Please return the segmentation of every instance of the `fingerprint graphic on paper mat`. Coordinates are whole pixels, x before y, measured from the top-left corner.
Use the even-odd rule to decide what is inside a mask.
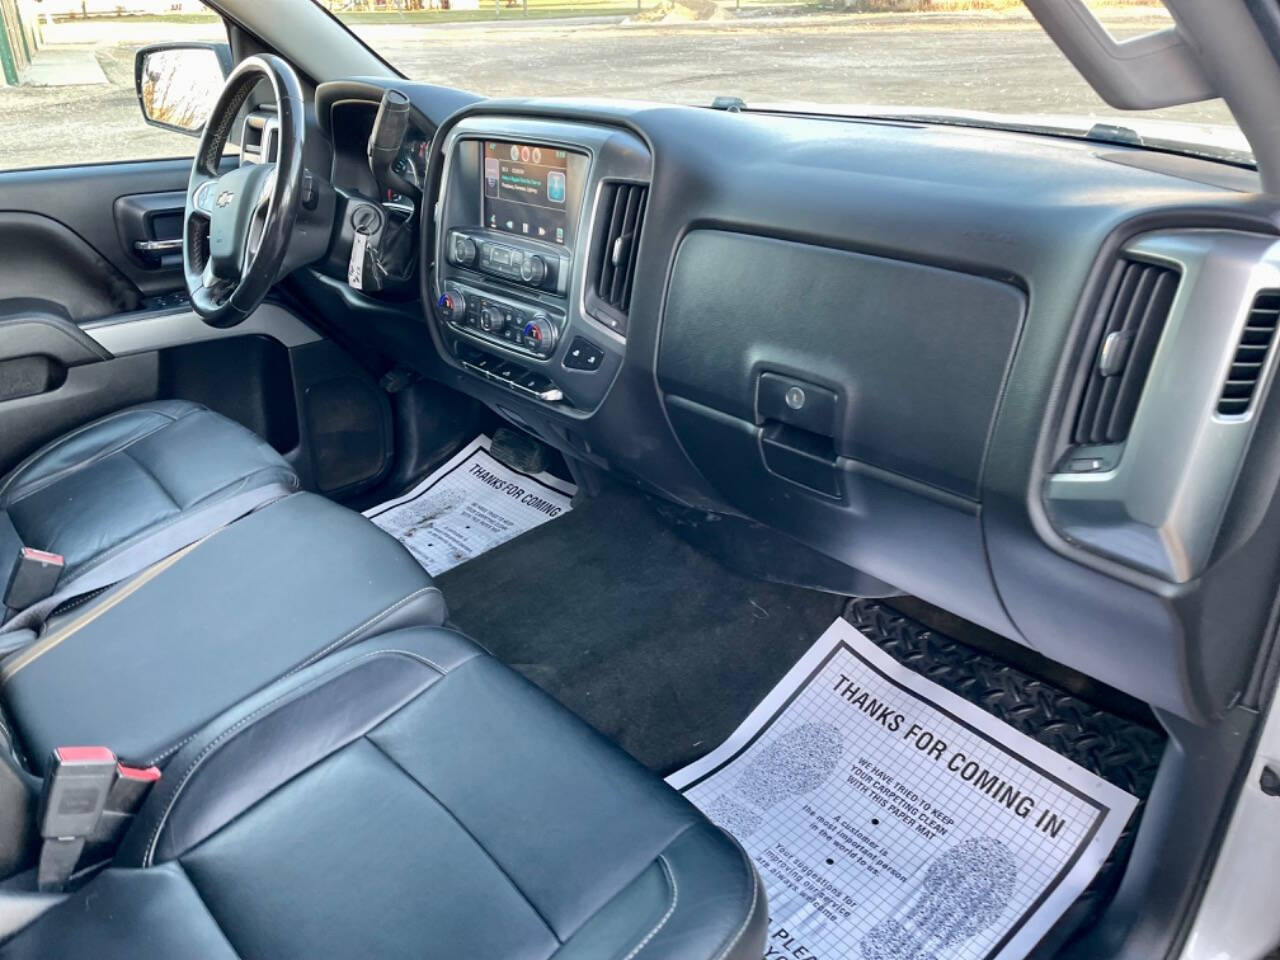
[[[739,838],[748,837],[760,827],[765,813],[783,800],[808,793],[823,785],[831,775],[843,754],[844,742],[840,730],[830,723],[811,722],[793,728],[777,737],[749,763],[734,783],[731,790],[716,797],[706,808],[708,817]]]
[[[873,927],[860,943],[863,960],[934,960],[946,955],[947,950],[986,930],[996,922],[1012,898],[1017,878],[1017,862],[1003,842],[991,836],[965,839],[930,862],[918,888],[906,897],[892,916]]]

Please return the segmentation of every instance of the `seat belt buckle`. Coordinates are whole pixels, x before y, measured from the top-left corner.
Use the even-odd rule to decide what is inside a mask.
[[[43,783],[38,814],[39,833],[43,840],[37,873],[37,886],[40,891],[60,891],[71,877],[88,838],[96,827],[104,809],[116,774],[116,757],[106,747],[60,747],[54,750],[51,765]]]
[[[98,747],[60,747],[55,749],[41,792],[38,823],[42,844],[37,872],[37,886],[40,891],[61,891],[72,877],[88,843],[92,844],[95,852],[113,849],[152,786],[162,775],[156,767],[136,768],[120,764],[110,748]]]
[[[45,599],[53,594],[64,569],[65,561],[62,555],[23,546],[11,572],[3,597],[3,605],[11,610],[23,610]]]

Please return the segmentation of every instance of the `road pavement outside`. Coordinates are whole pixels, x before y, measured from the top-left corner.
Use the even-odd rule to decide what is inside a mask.
[[[354,23],[351,29],[410,78],[466,88],[491,96],[606,96],[707,104],[717,95],[733,95],[751,102],[810,101],[818,103],[904,105],[1015,113],[1086,114],[1121,124],[1125,115],[1107,109],[1027,13],[771,15],[762,7],[739,17],[700,22],[630,23],[618,17],[462,23]],[[133,88],[133,52],[139,45],[164,40],[224,40],[217,22],[127,21],[58,22],[45,35],[55,48],[93,51],[107,82],[93,85],[0,87],[0,170],[31,166],[191,155],[195,141],[144,125]],[[1154,116],[1195,124],[1232,123],[1220,100],[1159,111]],[[1116,36],[1130,36],[1168,24],[1148,12],[1101,17]]]

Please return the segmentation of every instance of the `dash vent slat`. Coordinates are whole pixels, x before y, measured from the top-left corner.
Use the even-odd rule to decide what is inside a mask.
[[[1255,298],[1238,343],[1229,371],[1218,400],[1217,411],[1219,415],[1238,416],[1247,413],[1255,397],[1280,321],[1280,291],[1260,291]]]
[[[1127,438],[1176,292],[1179,276],[1174,270],[1141,261],[1122,259],[1115,266],[1098,312],[1102,333],[1077,416],[1073,443],[1091,445],[1123,442]]]
[[[646,206],[648,187],[642,184],[607,182],[602,186],[599,210],[597,214],[595,244],[591,254],[594,302],[590,305],[603,309],[604,319],[621,332],[625,331],[625,322],[629,309],[634,284],[636,260]]]

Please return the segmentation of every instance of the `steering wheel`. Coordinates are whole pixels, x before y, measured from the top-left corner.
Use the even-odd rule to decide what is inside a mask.
[[[204,128],[189,178],[184,215],[183,269],[186,288],[194,311],[211,326],[228,327],[240,323],[262,302],[281,269],[298,214],[302,190],[305,113],[300,84],[292,67],[280,57],[265,54],[246,58],[231,72]],[[276,104],[277,154],[272,162],[266,155],[269,138],[264,127],[260,163],[243,160],[238,168],[220,176],[218,164],[235,121],[250,94],[264,79],[271,84]]]

